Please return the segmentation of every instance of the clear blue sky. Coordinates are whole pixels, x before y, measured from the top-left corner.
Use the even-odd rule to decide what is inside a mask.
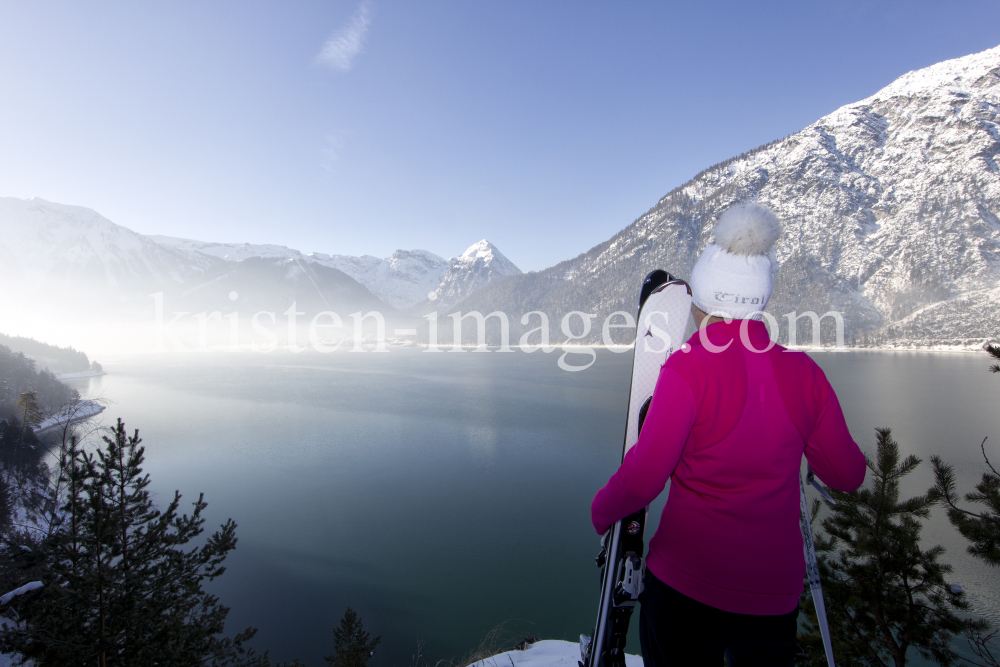
[[[0,2],[0,196],[30,197],[87,206],[136,231],[219,241],[271,242],[309,251],[386,256],[397,248],[423,248],[448,257],[485,236],[524,270],[539,270],[584,251],[626,226],[670,190],[710,164],[798,130],[846,103],[866,97],[905,72],[1000,44],[1000,1],[984,1],[606,2],[352,0],[348,2]]]

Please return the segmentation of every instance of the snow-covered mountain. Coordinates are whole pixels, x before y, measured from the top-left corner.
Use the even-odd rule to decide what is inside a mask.
[[[484,239],[470,247],[460,256],[452,259],[438,286],[434,291],[434,306],[439,309],[447,308],[463,300],[488,284],[505,277],[523,273],[491,243]]]
[[[439,293],[454,302],[495,279],[520,271],[486,240],[472,246],[461,256],[447,260],[425,250],[397,251],[386,259],[316,253],[306,254],[291,248],[274,244],[216,243],[160,235],[144,236],[114,223],[90,209],[33,199],[0,198],[0,278],[6,288],[4,301],[8,306],[43,305],[52,310],[129,317],[149,308],[151,293],[162,291],[174,308],[192,311],[225,309],[243,305],[265,310],[284,309],[292,302],[311,309],[405,311]],[[230,303],[231,292],[237,293],[238,303]]]
[[[493,245],[485,239],[471,246],[462,255],[447,260],[425,250],[397,250],[389,258],[379,258],[369,255],[355,256],[326,254],[317,252],[306,254],[288,247],[268,244],[214,243],[157,235],[146,237],[171,248],[188,253],[208,255],[229,261],[241,261],[252,257],[285,259],[312,262],[341,271],[360,283],[390,306],[405,311],[423,302],[429,303],[429,295],[434,293],[435,307],[447,307],[470,295],[490,282],[509,275],[520,274],[520,270]]]
[[[163,292],[167,309],[191,311],[229,310],[248,305],[260,310],[282,312],[293,302],[314,312],[331,308],[343,312],[360,309],[388,311],[385,304],[358,283],[335,268],[319,266],[294,251],[275,246],[204,244],[191,240],[147,237],[112,222],[90,209],[54,203],[39,199],[0,198],[0,280],[5,288],[0,295],[4,306],[17,312],[29,307],[67,316],[84,316],[106,320],[125,320],[148,315],[153,306],[152,293]],[[235,291],[238,302],[230,297]]]
[[[904,75],[870,97],[843,107],[799,132],[713,166],[667,194],[646,213],[605,243],[544,271],[524,274],[484,239],[450,261],[423,251],[400,251],[385,259],[301,253],[283,246],[209,243],[138,235],[86,209],[35,200],[0,199],[0,275],[9,294],[29,296],[58,293],[68,300],[93,287],[105,290],[113,301],[150,294],[154,287],[213,308],[230,290],[257,294],[267,305],[291,298],[312,300],[318,306],[340,299],[343,304],[387,303],[414,313],[500,310],[510,315],[512,336],[519,335],[519,315],[536,309],[548,314],[554,340],[561,340],[559,321],[570,310],[597,314],[596,324],[615,311],[633,312],[641,277],[658,266],[686,279],[697,257],[709,240],[716,217],[735,201],[755,200],[776,210],[786,228],[775,249],[779,265],[769,312],[779,320],[785,340],[785,313],[840,311],[844,318],[847,343],[970,344],[997,337],[1000,318],[1000,51],[999,47]],[[833,342],[832,319],[823,324],[824,341]],[[808,322],[799,325],[799,341],[811,336]],[[595,323],[588,340],[601,341],[602,331]]]
[[[841,108],[799,132],[709,168],[662,198],[653,208],[608,241],[575,258],[544,271],[509,277],[485,287],[459,306],[465,310],[524,312],[541,309],[549,313],[555,335],[560,314],[574,309],[597,313],[601,319],[616,310],[634,311],[641,277],[657,266],[687,279],[696,258],[709,241],[716,216],[736,201],[755,200],[777,211],[785,226],[777,246],[778,272],[769,310],[784,327],[786,312],[841,310],[845,319],[847,343],[971,344],[1000,334],[1000,47],[904,75],[870,97]],[[824,341],[832,341],[832,319],[823,324]],[[799,324],[799,342],[811,335],[805,320]],[[601,332],[595,328],[590,339],[600,340]]]
[[[7,292],[15,292],[30,298],[44,298],[46,294],[76,291],[74,298],[84,297],[88,291],[112,290],[119,296],[139,294],[157,285],[178,285],[199,280],[218,271],[222,262],[207,255],[191,256],[155,242],[101,216],[91,209],[54,203],[38,198],[26,199],[0,198],[0,274]]]
[[[339,269],[365,286],[385,302],[401,310],[406,310],[426,299],[428,294],[439,286],[450,265],[449,261],[425,250],[397,250],[388,258],[378,258],[368,255],[356,256],[313,254],[309,256],[319,263]]]

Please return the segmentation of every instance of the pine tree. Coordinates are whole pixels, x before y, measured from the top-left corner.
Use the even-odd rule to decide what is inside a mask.
[[[30,390],[19,394],[16,405],[18,414],[22,424],[21,444],[23,445],[26,432],[29,427],[33,429],[37,427],[41,422],[43,418],[43,414],[39,406],[36,391]]]
[[[368,632],[364,631],[362,624],[356,612],[348,607],[338,627],[333,628],[334,638],[334,655],[324,656],[324,660],[333,667],[366,667],[368,660],[373,656],[375,647],[380,643],[381,637],[370,640]]]
[[[954,613],[968,608],[963,594],[946,583],[945,578],[952,568],[939,560],[945,551],[939,545],[923,551],[919,543],[922,525],[936,499],[930,494],[901,500],[899,485],[922,461],[912,455],[900,461],[899,446],[891,437],[891,429],[877,429],[877,454],[867,460],[870,484],[852,494],[831,490],[836,503],[821,524],[829,538],[817,539],[817,550],[828,554],[821,558],[820,566],[835,655],[839,665],[906,665],[909,649],[941,665],[953,665],[958,657],[949,646],[952,636],[968,629],[971,624]],[[799,664],[824,664],[821,648]],[[818,633],[803,638],[807,651],[816,641]]]
[[[995,567],[1000,565],[1000,475],[992,465],[985,452],[985,437],[981,445],[986,464],[991,471],[983,473],[981,480],[974,491],[965,495],[966,502],[982,505],[984,510],[977,512],[958,507],[959,500],[956,490],[955,476],[952,467],[937,456],[930,457],[934,467],[936,484],[930,495],[935,499],[939,500],[948,507],[948,516],[950,521],[971,543],[967,550],[972,555]]]
[[[39,491],[47,479],[49,471],[44,461],[45,449],[32,429],[20,422],[16,415],[5,419],[0,419],[0,465],[2,485],[7,490],[6,499],[7,518],[11,518],[16,509],[23,509],[29,513],[32,505],[39,500]]]
[[[0,636],[0,648],[32,659],[36,665],[171,666],[267,664],[266,654],[258,657],[243,645],[256,632],[252,628],[230,639],[220,639],[228,609],[202,589],[202,583],[224,574],[223,559],[236,547],[235,523],[230,519],[199,548],[184,547],[203,532],[205,502],[200,495],[190,515],[178,513],[181,496],[178,492],[164,511],[155,508],[148,492],[149,476],[142,473],[144,451],[137,430],[129,437],[120,419],[109,437],[103,437],[104,446],[94,454],[82,451],[73,440],[64,474],[65,499],[62,525],[40,545],[45,557],[43,588],[11,604],[24,623]]]
[[[38,403],[36,391],[30,390],[19,394],[16,406],[20,420],[24,426],[34,428],[42,421],[43,415]]]
[[[987,353],[995,360],[1000,360],[1000,345],[988,344],[986,348]],[[1000,364],[995,363],[989,367],[990,372],[996,373],[1000,372]]]
[[[981,445],[983,455],[990,472],[983,473],[981,481],[976,487],[976,491],[965,495],[965,501],[984,505],[983,511],[976,512],[960,508],[953,468],[937,456],[931,458],[935,474],[935,486],[931,492],[931,496],[946,505],[949,520],[971,544],[966,550],[972,555],[995,567],[1000,565],[1000,476],[994,468],[985,454],[985,437]],[[986,667],[1000,667],[1000,650],[994,655],[997,646],[994,642],[1000,630],[989,631],[989,623],[984,620],[971,624],[966,634],[970,647],[984,662],[976,664]]]
[[[993,466],[985,452],[986,437],[980,446],[988,471],[984,472],[974,491],[965,495],[965,501],[982,506],[979,512],[960,508],[953,468],[939,457],[932,457],[935,475],[935,486],[929,494],[946,506],[949,520],[971,544],[967,549],[970,554],[994,567],[1000,566],[1000,474]],[[993,641],[1000,633],[1000,629],[988,633],[989,624],[983,620],[972,626],[966,634],[972,649],[984,662],[979,664],[989,667],[1000,666],[1000,650],[995,657],[993,651],[997,650],[997,646]],[[993,359],[1000,359],[1000,345],[987,345],[987,351]],[[993,373],[1000,372],[1000,365],[994,364],[988,368]]]

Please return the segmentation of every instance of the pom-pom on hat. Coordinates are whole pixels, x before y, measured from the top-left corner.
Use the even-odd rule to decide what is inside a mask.
[[[714,242],[708,245],[693,269],[690,282],[693,294],[693,302],[701,310],[711,315],[726,316],[736,319],[760,319],[773,289],[772,264],[769,254],[781,233],[781,226],[775,214],[768,209],[753,203],[738,203],[726,210],[720,217],[713,231]]]

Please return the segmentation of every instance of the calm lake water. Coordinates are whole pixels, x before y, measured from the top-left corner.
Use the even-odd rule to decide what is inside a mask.
[[[601,351],[593,367],[573,374],[557,369],[556,354],[424,354],[414,350],[394,350],[388,354],[229,354],[149,357],[107,361],[108,376],[76,382],[83,395],[107,399],[106,424],[119,417],[143,436],[153,491],[164,506],[177,488],[192,502],[204,491],[211,526],[231,517],[238,522],[239,547],[227,561],[229,571],[211,587],[232,610],[227,626],[230,634],[252,624],[260,629],[255,645],[282,661],[298,657],[314,667],[332,650],[332,629],[349,605],[382,641],[372,667],[410,666],[420,641],[428,663],[466,656],[489,630],[505,622],[510,635],[572,640],[590,631],[596,610],[599,542],[589,522],[589,500],[619,464],[632,355]],[[889,425],[904,451],[926,459],[936,452],[955,465],[962,493],[970,491],[984,469],[978,443],[988,435],[987,450],[1000,462],[1000,413],[992,409],[1000,392],[1000,378],[989,373],[985,354],[852,352],[814,354],[840,396],[852,433],[865,450],[874,449],[874,428]],[[924,530],[925,544],[942,544],[977,613],[1000,622],[1000,573],[972,559],[940,510]],[[922,494],[933,482],[929,461],[908,478],[903,493]],[[632,638],[628,651],[638,653],[637,638]]]

